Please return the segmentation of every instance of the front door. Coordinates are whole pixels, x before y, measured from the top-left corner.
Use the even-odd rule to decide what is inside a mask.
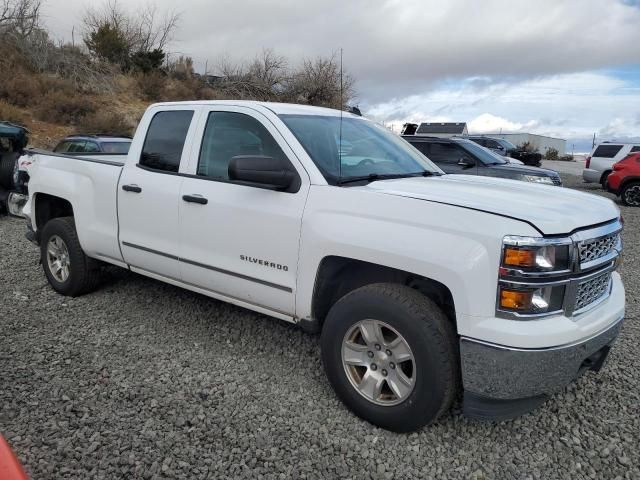
[[[308,177],[293,153],[272,123],[255,110],[249,108],[220,106],[203,115],[200,129],[201,144],[190,165],[190,174],[181,184],[179,212],[181,220],[181,258],[184,282],[285,315],[293,315],[301,221],[309,184]],[[300,177],[300,186],[294,191],[284,192],[240,184],[229,180],[228,169],[232,157],[241,155],[258,155],[283,158],[290,161]]]
[[[463,149],[454,143],[444,142],[429,142],[429,152],[428,157],[444,171],[450,174],[463,174],[472,175],[477,174],[477,165],[475,159]]]
[[[179,199],[181,184],[184,178],[178,175],[183,156],[185,160],[182,165],[187,164],[188,152],[184,152],[191,123],[194,116],[194,110],[184,109],[178,110],[164,110],[153,114],[143,146],[133,146],[131,155],[135,155],[140,159],[136,165],[129,161],[123,170],[118,187],[119,238],[124,260],[134,269],[179,280],[181,278],[179,261],[180,227],[179,211],[180,203]]]

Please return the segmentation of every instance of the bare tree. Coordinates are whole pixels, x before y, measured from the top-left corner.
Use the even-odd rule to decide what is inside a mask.
[[[101,57],[119,64],[125,66],[132,55],[144,56],[151,55],[164,57],[167,45],[171,41],[179,22],[179,13],[167,12],[161,16],[155,6],[149,5],[140,13],[136,15],[132,15],[125,10],[117,0],[110,0],[96,8],[92,7],[86,10],[83,20],[84,26],[84,42],[95,57]]]
[[[347,73],[341,73],[340,68],[335,55],[327,58],[319,57],[312,59],[305,59],[300,70],[292,75],[285,93],[289,100],[294,102],[342,109],[346,107],[354,94],[354,79]]]
[[[282,57],[277,55],[271,50],[263,50],[262,55],[256,56],[250,64],[235,63],[227,57],[221,58],[218,62],[218,70],[222,79],[215,86],[224,91],[225,95],[231,98],[266,100],[274,100],[285,87],[288,77],[286,60]]]
[[[39,25],[41,4],[43,0],[1,0],[0,7],[0,27],[5,32],[9,31],[14,34],[23,38],[30,35]]]

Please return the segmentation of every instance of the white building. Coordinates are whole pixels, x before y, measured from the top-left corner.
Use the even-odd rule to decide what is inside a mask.
[[[543,155],[544,155],[549,148],[554,148],[558,150],[558,154],[561,156],[566,154],[566,140],[552,137],[528,133],[501,133],[499,134],[486,134],[486,136],[496,137],[505,139],[517,146],[522,144],[528,142]]]

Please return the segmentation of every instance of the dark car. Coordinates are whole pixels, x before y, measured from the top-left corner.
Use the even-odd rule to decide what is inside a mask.
[[[127,154],[132,141],[131,137],[120,135],[98,134],[86,134],[82,135],[71,135],[60,141],[53,151],[57,153],[76,153]]]
[[[518,160],[522,162],[526,165],[537,166],[541,166],[542,154],[535,152],[530,152],[516,146],[507,140],[497,137],[483,136],[477,136],[472,135],[464,137],[482,146],[491,150],[500,155],[510,157]]]
[[[12,194],[16,189],[16,183],[18,172],[18,160],[28,143],[28,132],[24,127],[8,122],[0,122],[0,212],[9,211],[9,200]]]
[[[496,177],[553,185],[561,186],[562,182],[558,173],[552,170],[522,165],[511,164],[498,155],[470,140],[461,138],[444,138],[410,135],[403,135],[402,137],[447,173],[454,174],[466,174]]]

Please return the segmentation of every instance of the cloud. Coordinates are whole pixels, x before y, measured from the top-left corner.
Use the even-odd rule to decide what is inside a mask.
[[[494,131],[524,131],[559,137],[588,136],[597,131],[608,134],[617,129],[617,135],[640,135],[637,108],[640,103],[640,87],[627,80],[623,80],[606,73],[586,73],[564,74],[512,83],[496,83],[477,92],[475,84],[463,81],[454,85],[446,84],[419,95],[412,95],[366,106],[364,110],[367,115],[390,124],[399,125],[407,121],[446,121],[469,122],[471,131],[479,133]]]
[[[525,123],[513,122],[507,119],[487,113],[483,113],[468,122],[468,129],[470,132],[479,134],[501,132],[528,132],[534,130],[539,126],[539,121],[531,120]]]
[[[305,57],[331,54],[344,47],[345,66],[356,78],[360,97],[372,103],[423,92],[442,80],[467,78],[478,90],[510,77],[517,81],[527,78],[640,62],[640,28],[640,9],[618,1],[602,0],[537,0],[485,0],[479,3],[460,0],[388,0],[377,2],[366,0],[326,0],[322,1],[256,0],[187,0],[176,7],[182,10],[180,28],[171,49],[175,52],[191,55],[200,69],[226,55],[236,59],[249,59],[264,48],[270,48],[296,62]],[[70,39],[73,26],[78,40],[80,20],[88,2],[80,0],[48,0],[44,5],[45,20],[60,37]],[[149,0],[130,0],[122,3],[133,13]],[[174,0],[154,0],[159,9],[176,10]]]

